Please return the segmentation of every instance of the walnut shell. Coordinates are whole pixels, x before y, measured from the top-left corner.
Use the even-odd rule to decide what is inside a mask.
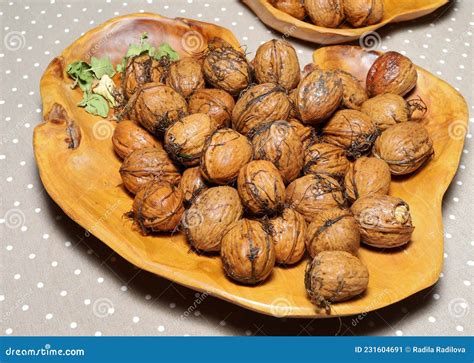
[[[285,208],[280,216],[275,217],[269,220],[270,233],[272,238],[277,263],[285,265],[295,264],[301,260],[305,251],[305,245],[306,223],[304,218],[301,214],[290,208]]]
[[[163,150],[161,143],[145,130],[132,121],[124,120],[117,124],[112,137],[112,143],[115,151],[120,158],[124,159],[134,151],[141,148],[155,148]]]
[[[287,121],[278,121],[264,124],[253,130],[250,136],[253,146],[255,159],[271,161],[279,170],[285,184],[289,183],[299,175],[303,165],[303,146],[294,128]]]
[[[305,288],[311,300],[316,306],[330,310],[330,305],[334,302],[344,301],[355,297],[365,291],[368,285],[369,273],[366,267],[356,256],[344,251],[322,251],[312,261],[308,263],[305,274]]]
[[[316,132],[316,130],[311,126],[305,125],[295,118],[290,118],[288,121],[289,123],[293,128],[295,130],[303,145],[303,150],[305,150],[311,145],[315,142],[316,142],[318,138]]]
[[[403,246],[410,241],[414,229],[412,222],[408,204],[401,199],[387,195],[371,194],[360,198],[355,201],[351,208],[353,214],[358,223],[362,242],[371,246],[382,248],[391,248]]]
[[[362,105],[360,111],[368,115],[381,131],[385,130],[389,127],[399,123],[408,121],[410,118],[410,108],[406,100],[402,97],[398,95],[389,93],[385,93],[376,96],[365,101]]]
[[[231,122],[232,111],[235,105],[233,97],[228,93],[219,89],[200,89],[192,94],[188,101],[188,110],[190,114],[199,113],[204,113],[210,116],[214,120],[218,127],[229,127]]]
[[[306,174],[312,173],[313,174],[325,174],[333,177],[337,179],[343,177],[346,173],[350,163],[346,156],[345,150],[339,147],[326,143],[314,143],[305,150],[304,164],[303,171]]]
[[[414,172],[427,162],[434,155],[433,143],[426,128],[422,125],[415,122],[409,121],[391,126],[376,140],[373,150],[373,154],[387,163],[393,175],[402,175]]]
[[[309,174],[295,180],[289,184],[286,190],[286,201],[288,206],[302,214],[307,222],[311,222],[317,214],[325,210],[333,208],[341,208],[345,206],[345,202],[341,186],[334,178],[324,175]]]
[[[348,210],[342,210],[337,208],[333,208],[322,212],[316,215],[308,227],[305,240],[307,250],[313,259],[321,251],[333,250],[346,251],[356,256],[360,245],[360,235],[357,222]]]
[[[384,5],[383,0],[344,0],[343,4],[345,17],[346,19],[352,26],[357,28],[375,24],[380,22],[382,20],[384,12]]]
[[[293,88],[288,94],[288,99],[290,102],[290,111],[288,117],[288,119],[296,119],[299,121],[298,119],[299,115],[297,107],[297,88]]]
[[[208,138],[202,152],[201,161],[201,171],[206,180],[216,184],[225,184],[232,183],[237,177],[241,168],[253,159],[253,152],[252,145],[247,137],[231,129],[225,128],[216,131]]]
[[[271,83],[266,83],[254,86],[247,90],[239,99],[236,103],[232,113],[232,127],[237,131],[245,135],[252,129],[264,123],[279,120],[287,120],[291,106],[285,91],[282,87]]]
[[[237,179],[238,191],[244,205],[252,214],[272,214],[281,210],[285,200],[285,185],[281,176],[277,168],[271,162],[264,160],[255,160],[250,162],[241,168]]]
[[[164,146],[169,155],[175,160],[186,166],[192,166],[199,165],[202,152],[206,140],[218,127],[208,115],[199,113],[187,116],[177,121],[166,130],[164,137]]]
[[[343,0],[304,0],[304,4],[306,11],[310,18],[313,23],[318,26],[329,28],[337,28],[341,24],[344,19]]]
[[[170,65],[166,80],[166,84],[186,98],[190,96],[196,90],[204,88],[205,84],[201,62],[191,57],[187,57],[179,60],[180,61],[175,62]]]
[[[237,191],[233,188],[226,186],[219,186],[210,188],[201,192],[193,201],[190,207],[184,214],[182,224],[188,240],[191,245],[198,250],[210,252],[219,251],[221,247],[221,240],[225,232],[230,225],[241,218],[243,213],[243,207]]]
[[[126,67],[122,75],[122,87],[124,94],[127,99],[131,97],[137,90],[145,84],[154,82],[161,83],[165,77],[169,64],[169,60],[165,58],[159,61],[151,57],[147,54],[143,54],[135,57],[130,58],[127,62]]]
[[[304,7],[303,2],[302,0],[272,0],[271,2],[274,7],[300,20],[304,19],[306,15],[306,11]]]
[[[335,72],[327,71],[323,71],[319,69],[315,69],[304,77],[299,84],[297,89],[296,102],[300,119],[304,124],[316,125],[329,118],[334,111],[339,107],[343,96],[343,91],[342,82]]]
[[[324,141],[345,149],[348,155],[356,158],[370,150],[379,133],[378,129],[367,115],[361,112],[354,110],[340,110],[323,126],[322,131]]]
[[[415,87],[417,82],[417,73],[416,68],[409,58],[397,52],[391,51],[378,57],[370,68],[367,75],[366,84],[367,90],[370,96],[373,96],[385,93],[391,93],[403,96],[405,95]]]
[[[227,275],[232,279],[244,284],[254,285],[266,279],[271,273],[275,263],[275,253],[271,237],[267,232],[262,223],[255,220],[241,219],[230,226],[222,238],[221,249],[221,256],[224,269]]]
[[[351,164],[344,180],[346,197],[352,202],[360,197],[362,197],[372,193],[383,194],[388,194],[390,189],[391,177],[390,169],[385,161],[372,157],[361,157]]]
[[[335,71],[340,78],[342,83],[343,91],[342,106],[349,109],[360,110],[361,106],[368,98],[365,88],[359,80],[351,74],[341,70]]]
[[[133,194],[137,193],[145,184],[152,180],[156,180],[173,184],[179,183],[181,176],[178,169],[176,167],[165,151],[157,148],[143,148],[134,151],[124,160],[122,165],[120,168],[120,174],[124,185],[127,190]]]
[[[199,167],[193,167],[185,170],[182,175],[179,185],[181,190],[183,194],[183,202],[186,207],[190,205],[195,198],[197,196],[203,191],[207,189],[208,187],[202,175]]]

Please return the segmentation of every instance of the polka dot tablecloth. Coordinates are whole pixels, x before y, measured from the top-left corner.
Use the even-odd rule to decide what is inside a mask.
[[[0,0],[1,43],[0,58],[0,120],[1,128],[0,151],[0,228],[1,242],[0,325],[2,334],[11,335],[333,335],[473,335],[473,304],[472,282],[474,263],[473,205],[474,201],[472,139],[468,129],[459,171],[444,198],[445,248],[444,268],[438,284],[399,303],[355,319],[278,319],[257,314],[175,284],[134,267],[69,219],[47,195],[38,176],[32,149],[32,130],[42,119],[39,85],[40,76],[53,57],[87,30],[114,16],[135,12],[149,11],[172,17],[187,17],[216,23],[231,29],[252,56],[259,44],[279,35],[264,26],[247,7],[238,1],[196,0],[173,0],[123,1],[107,0],[36,1]],[[474,17],[472,0],[454,1],[425,18],[389,26],[378,31],[380,38],[378,49],[399,51],[451,84],[463,94],[473,112],[473,54],[472,50]],[[291,39],[303,64],[309,62],[315,45]]]

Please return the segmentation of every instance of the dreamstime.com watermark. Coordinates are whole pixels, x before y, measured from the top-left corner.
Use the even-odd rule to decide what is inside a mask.
[[[50,344],[46,344],[44,347],[35,349],[10,347],[6,348],[4,352],[6,356],[13,357],[18,357],[33,356],[31,357],[39,356],[41,357],[46,356],[50,357],[59,356],[61,357],[68,356],[80,357],[85,356],[85,349],[53,349]]]
[[[209,294],[206,290],[202,293],[196,293],[196,298],[193,302],[184,312],[180,317],[182,320],[185,319],[196,310],[198,306],[204,302],[209,296]]]

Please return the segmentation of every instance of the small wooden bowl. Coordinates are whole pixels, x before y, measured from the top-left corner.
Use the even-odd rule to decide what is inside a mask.
[[[282,33],[287,37],[293,37],[312,42],[326,45],[343,43],[358,39],[366,33],[371,32],[389,23],[407,21],[427,15],[449,2],[449,0],[384,0],[384,12],[383,19],[379,23],[369,26],[358,28],[351,28],[347,27],[339,28],[329,28],[317,26],[309,22],[299,20],[284,12],[272,6],[269,0],[242,0],[257,16],[264,23],[268,26]]]
[[[142,32],[148,31],[151,43],[168,42],[184,56],[190,43],[183,47],[183,39],[190,39],[189,34],[205,43],[213,36],[220,36],[238,48],[238,42],[229,31],[213,25],[192,20],[164,18],[153,14],[134,14],[113,19],[87,33],[66,49],[50,63],[41,80],[44,121],[34,129],[34,151],[41,179],[48,193],[67,215],[131,263],[143,269],[196,290],[202,291],[255,311],[276,316],[303,317],[326,317],[325,311],[316,311],[306,296],[303,280],[306,261],[289,268],[276,267],[268,280],[259,286],[251,287],[236,284],[226,279],[219,256],[209,257],[193,253],[182,234],[142,236],[123,215],[131,209],[132,199],[123,189],[119,172],[121,162],[114,153],[111,138],[116,123],[90,115],[76,105],[81,99],[81,90],[69,88],[72,82],[66,75],[66,65],[77,60],[85,60],[92,55],[99,57],[109,55],[115,64],[119,62],[129,43],[136,42]],[[441,215],[442,197],[457,169],[463,144],[462,130],[467,130],[467,107],[463,99],[452,87],[418,67],[419,80],[415,94],[421,96],[430,107],[425,122],[434,140],[436,156],[422,171],[407,179],[394,181],[392,189],[393,194],[406,199],[410,204],[416,229],[411,243],[404,249],[389,252],[361,249],[361,257],[371,271],[368,291],[358,299],[333,305],[331,316],[358,314],[386,306],[405,298],[435,283],[441,271],[443,256],[443,233]],[[314,59],[323,68],[343,68],[363,79],[376,54],[356,47],[324,47],[315,52]]]

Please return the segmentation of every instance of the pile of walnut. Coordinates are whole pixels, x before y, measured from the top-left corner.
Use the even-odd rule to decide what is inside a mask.
[[[165,66],[142,55],[130,59],[123,75],[124,94],[129,94],[128,119],[118,123],[112,140],[116,153],[124,159],[120,172],[125,188],[135,196],[131,216],[144,233],[183,230],[195,252],[220,253],[225,273],[236,282],[252,285],[262,282],[270,275],[275,264],[290,265],[298,263],[307,252],[312,258],[306,271],[305,284],[311,300],[319,306],[326,307],[333,302],[349,299],[363,292],[368,285],[368,271],[357,256],[360,242],[381,249],[403,246],[410,241],[413,228],[408,205],[399,198],[388,195],[392,175],[412,174],[433,155],[432,143],[425,127],[419,122],[424,112],[421,100],[406,101],[403,97],[416,85],[417,73],[411,61],[399,53],[389,52],[379,57],[368,71],[365,90],[360,81],[345,71],[327,71],[310,64],[301,73],[295,49],[286,41],[272,40],[260,46],[253,61],[248,63],[244,53],[220,39],[212,39],[205,52],[195,59],[185,58]]]

